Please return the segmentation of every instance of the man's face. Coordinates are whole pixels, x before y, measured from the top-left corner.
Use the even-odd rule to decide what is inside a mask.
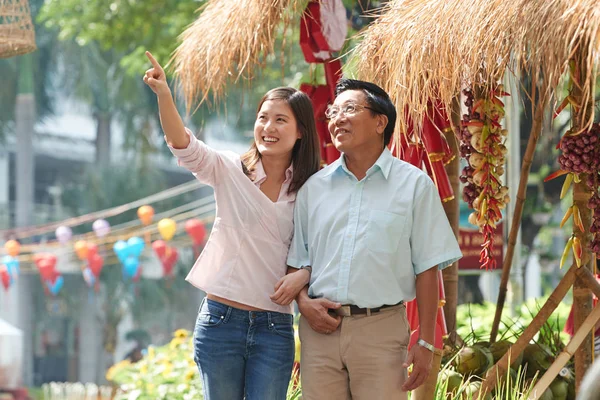
[[[369,149],[383,149],[383,134],[387,121],[387,117],[377,114],[373,115],[367,102],[367,98],[364,92],[360,90],[347,90],[338,95],[331,107],[334,112],[335,116],[329,120],[328,127],[333,143],[338,150],[348,155]]]

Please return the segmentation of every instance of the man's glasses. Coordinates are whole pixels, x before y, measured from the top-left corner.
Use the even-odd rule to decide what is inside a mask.
[[[329,105],[325,112],[325,117],[329,120],[335,119],[342,114],[348,116],[352,116],[366,109],[372,110],[373,111],[377,111],[372,108],[367,106],[362,105],[353,103],[348,103],[341,106]]]

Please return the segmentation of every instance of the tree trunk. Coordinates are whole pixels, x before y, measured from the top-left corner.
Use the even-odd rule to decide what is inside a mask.
[[[111,141],[111,125],[112,115],[107,112],[95,112],[95,118],[97,123],[96,146],[96,165],[102,168],[107,167],[110,163]]]
[[[24,55],[19,60],[18,91],[15,108],[16,148],[16,217],[15,226],[22,227],[31,225],[35,222],[32,217],[34,209],[34,183],[35,161],[33,144],[34,126],[36,119],[35,97],[33,87],[33,55]],[[34,325],[33,316],[33,304],[32,297],[33,277],[24,275],[18,281],[16,290],[19,296],[14,312],[17,322],[17,326],[25,333],[24,338],[23,383],[27,385],[33,385],[33,337],[31,333]]]
[[[452,130],[445,132],[446,140],[456,157],[445,167],[454,195],[454,199],[443,204],[448,219],[457,239],[459,235],[459,219],[460,215],[459,200],[461,198],[459,177],[460,173],[460,160],[458,148],[457,131],[460,121],[460,101],[457,97],[453,103],[452,110],[450,114],[452,121]],[[445,296],[445,304],[443,308],[450,343],[455,343],[456,339],[456,314],[458,302],[458,262],[456,262],[442,271]]]

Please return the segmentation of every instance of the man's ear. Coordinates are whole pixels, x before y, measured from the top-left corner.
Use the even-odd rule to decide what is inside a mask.
[[[386,115],[382,114],[378,114],[377,117],[377,123],[376,130],[377,128],[377,133],[383,135],[388,123],[388,118]]]

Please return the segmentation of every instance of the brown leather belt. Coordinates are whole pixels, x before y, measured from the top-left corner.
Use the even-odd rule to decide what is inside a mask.
[[[329,309],[330,313],[340,316],[345,317],[356,315],[365,315],[369,316],[372,314],[377,313],[387,308],[398,306],[403,304],[405,302],[401,301],[399,303],[392,305],[384,305],[379,307],[373,308],[361,308],[355,305],[343,305],[337,309]]]

